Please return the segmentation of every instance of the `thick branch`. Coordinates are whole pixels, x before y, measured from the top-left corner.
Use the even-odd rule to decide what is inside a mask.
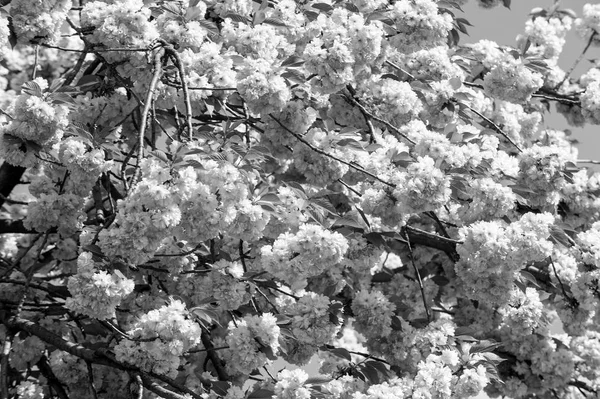
[[[408,235],[411,244],[420,245],[440,250],[448,254],[453,261],[458,261],[459,257],[458,253],[456,251],[456,245],[463,242],[440,236],[436,234],[424,231],[413,227],[406,226],[401,229],[401,235],[405,237]]]
[[[42,356],[36,365],[44,377],[47,379],[48,383],[56,393],[59,399],[69,399],[67,394],[61,382],[55,375],[48,363],[48,360],[46,356]]]
[[[219,380],[226,381],[229,379],[228,375],[220,359],[216,353],[216,350],[213,344],[209,335],[206,331],[202,331],[201,338],[203,344],[207,350],[207,355],[210,359],[217,373]]]
[[[50,331],[29,320],[14,316],[7,319],[2,319],[0,322],[10,328],[25,331],[40,338],[45,342],[61,350],[71,354],[91,363],[115,368],[126,371],[138,372],[142,375],[147,375],[166,383],[176,389],[184,393],[190,394],[194,399],[202,399],[199,395],[168,377],[154,373],[145,373],[134,366],[118,361],[106,351],[97,351],[90,349],[78,344],[67,341]]]
[[[154,94],[162,72],[162,59],[163,51],[157,50],[154,56],[154,72],[147,94],[142,112],[138,135],[137,159],[131,186],[135,185],[140,175],[140,163],[144,155],[144,141],[148,115]]]

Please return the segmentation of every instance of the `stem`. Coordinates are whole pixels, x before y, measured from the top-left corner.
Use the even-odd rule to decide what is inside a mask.
[[[36,45],[34,49],[34,62],[32,74],[32,80],[34,80],[36,79],[37,69],[39,57],[39,45]]]
[[[88,52],[88,50],[87,46],[86,46],[79,57],[77,62],[72,71],[71,70],[65,79],[64,86],[69,86],[73,81],[81,69],[82,67]]]
[[[595,29],[590,36],[590,37],[584,49],[580,55],[576,60],[572,66],[561,81],[556,87],[557,89],[560,88],[569,77],[579,63],[583,58],[585,54],[591,45],[597,33]]]
[[[207,355],[210,359],[214,367],[218,377],[222,381],[226,381],[230,379],[220,359],[216,353],[216,350],[211,340],[209,333],[203,330],[201,334],[201,340],[207,351]]]
[[[428,321],[431,321],[431,314],[429,308],[427,304],[427,300],[422,280],[420,273],[414,261],[414,256],[410,242],[409,234],[407,232],[411,228],[407,225],[407,231],[405,231],[405,235],[409,251],[410,256],[410,260],[413,268],[416,275],[420,290]]]
[[[552,257],[550,257],[550,263],[552,267],[554,275],[559,283],[563,295],[568,302],[575,307],[578,303],[578,301],[574,298],[569,297],[567,294],[563,284],[558,274],[553,261]]]
[[[467,108],[493,127],[493,131],[494,130],[500,134],[511,144],[519,151],[517,152],[523,152],[523,150],[494,122],[476,110],[467,105],[463,103],[459,103],[462,105],[466,107]]]
[[[135,185],[140,177],[141,170],[140,169],[140,163],[144,156],[144,148],[145,144],[144,141],[147,124],[148,115],[151,105],[153,96],[162,71],[162,53],[159,49],[154,56],[154,74],[148,90],[143,109],[139,128],[138,137],[137,159],[134,174],[130,186]]]
[[[397,128],[390,123],[381,118],[376,116],[370,112],[351,95],[347,97],[354,105],[358,107],[361,112],[377,122],[381,123],[387,127],[393,132],[411,144],[413,145],[417,144],[411,139],[405,135]],[[354,89],[350,90],[352,87],[348,87],[351,94],[354,92]]]

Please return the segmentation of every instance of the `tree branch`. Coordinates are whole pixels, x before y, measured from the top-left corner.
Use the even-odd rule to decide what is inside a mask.
[[[214,367],[218,377],[220,381],[225,381],[229,380],[229,376],[221,362],[221,360],[216,353],[216,350],[211,340],[209,333],[203,329],[201,336],[201,339],[203,344],[207,350],[207,355],[210,359]]]
[[[295,137],[300,141],[306,145],[312,150],[320,154],[330,158],[343,164],[362,173],[367,175],[384,184],[391,187],[396,187],[396,185],[392,183],[388,182],[369,172],[360,166],[358,166],[350,162],[345,161],[320,149],[315,147],[299,135],[291,130],[271,114],[269,116],[273,119],[283,128]]]
[[[148,115],[152,101],[152,99],[162,72],[162,60],[163,52],[157,50],[154,55],[154,72],[147,94],[142,112],[138,135],[138,140],[137,157],[135,169],[130,186],[131,187],[136,184],[140,176],[140,163],[144,155],[144,141],[147,124]]]

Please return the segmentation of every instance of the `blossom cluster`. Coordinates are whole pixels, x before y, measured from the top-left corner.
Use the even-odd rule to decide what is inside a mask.
[[[93,255],[89,252],[82,252],[77,259],[77,274],[69,279],[67,286],[72,296],[67,299],[65,306],[69,309],[77,313],[94,317],[100,319],[109,319],[115,316],[115,310],[125,296],[131,293],[134,288],[134,281],[125,277],[121,272],[115,269],[112,273],[102,270],[97,270],[96,262],[92,259]]]
[[[127,333],[129,337],[122,340],[115,346],[114,350],[117,360],[126,362],[138,366],[143,370],[173,377],[177,375],[177,370],[181,363],[183,355],[201,342],[201,328],[191,317],[182,302],[177,300],[173,300],[168,304],[150,311],[139,318]]]
[[[306,286],[308,277],[318,276],[329,268],[335,268],[343,259],[348,247],[348,242],[341,234],[323,229],[320,225],[303,224],[295,234],[287,233],[281,234],[272,245],[266,245],[261,248],[261,261],[263,268],[277,278],[285,282],[295,289],[301,289]]]
[[[53,104],[50,97],[42,92],[49,87],[47,81],[42,78],[38,78],[31,82],[31,86],[38,89],[38,93],[34,94],[22,93],[18,96],[11,110],[13,118],[9,124],[0,127],[1,142],[0,151],[1,156],[8,162],[14,165],[29,167],[34,165],[37,161],[35,156],[41,148],[47,148],[60,140],[68,126],[68,109],[65,105]]]
[[[247,375],[254,370],[266,364],[268,360],[267,353],[271,358],[278,353],[280,344],[279,343],[280,329],[278,325],[275,316],[269,313],[265,313],[259,316],[247,316],[235,323],[231,322],[228,327],[228,334],[225,340],[230,348],[222,352],[227,362],[227,369],[233,374],[238,374]]]
[[[463,286],[464,294],[473,299],[499,304],[505,303],[508,299],[506,293],[514,289],[513,283],[516,277],[516,273],[529,262],[541,261],[552,253],[552,244],[548,239],[550,235],[550,229],[555,221],[554,216],[548,213],[539,214],[527,213],[518,220],[510,224],[502,221],[476,222],[459,230],[464,242],[457,247],[457,251],[461,258],[455,267],[457,276]]]

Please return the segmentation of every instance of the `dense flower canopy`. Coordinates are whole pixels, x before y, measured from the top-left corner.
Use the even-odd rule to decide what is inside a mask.
[[[572,125],[600,124],[600,63],[578,77],[557,67],[567,32],[575,28],[587,48],[600,45],[600,5],[589,4],[576,12],[556,2],[547,9],[534,9],[512,48],[486,40],[464,44],[469,21],[461,16],[464,0],[101,0],[7,0],[0,2],[0,186],[0,398],[40,398],[311,399],[437,399],[487,396],[583,398],[600,396],[600,174],[583,168],[569,133],[544,126],[547,114],[561,112]],[[510,6],[510,0],[477,0],[482,7]]]

